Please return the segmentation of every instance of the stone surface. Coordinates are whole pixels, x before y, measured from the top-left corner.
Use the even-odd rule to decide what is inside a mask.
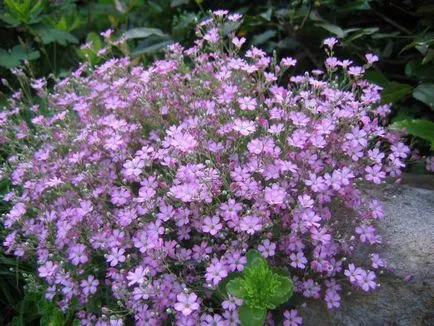
[[[328,311],[323,302],[308,302],[307,307],[300,309],[307,326],[313,325],[378,326],[390,325],[405,326],[434,325],[434,186],[434,180],[426,176],[422,189],[411,177],[406,176],[403,185],[385,185],[380,188],[368,190],[368,193],[381,199],[384,205],[386,217],[378,224],[379,234],[383,235],[383,243],[378,252],[388,262],[388,269],[377,279],[381,285],[376,291],[366,294],[355,291],[351,294],[344,294],[342,302],[342,308],[336,311]]]

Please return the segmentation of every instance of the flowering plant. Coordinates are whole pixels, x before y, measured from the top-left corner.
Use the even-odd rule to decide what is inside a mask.
[[[242,16],[219,11],[198,26],[198,39],[193,47],[186,49],[177,44],[171,45],[166,58],[147,68],[134,64],[126,58],[112,59],[95,68],[83,64],[69,77],[58,82],[44,102],[45,80],[32,81],[32,86],[40,95],[48,110],[42,104],[30,107],[33,117],[28,125],[16,118],[29,106],[24,92],[18,90],[10,101],[9,109],[0,114],[2,144],[12,153],[3,169],[10,176],[13,188],[5,197],[13,207],[3,218],[9,233],[4,242],[7,251],[24,258],[36,257],[39,277],[43,282],[46,298],[55,302],[64,311],[76,311],[81,324],[118,325],[133,319],[137,325],[156,325],[173,322],[179,325],[239,325],[238,307],[249,302],[245,296],[219,295],[218,286],[231,272],[242,272],[247,262],[246,250],[257,249],[272,267],[289,267],[296,295],[325,301],[330,309],[339,307],[343,280],[347,279],[352,286],[367,291],[377,288],[375,269],[383,267],[385,263],[373,252],[372,265],[359,266],[350,258],[357,245],[373,246],[381,242],[373,223],[384,215],[381,204],[361,195],[360,186],[366,183],[380,183],[387,175],[398,176],[409,150],[399,139],[399,135],[382,126],[390,107],[380,104],[380,88],[361,79],[364,69],[378,58],[366,55],[368,63],[363,67],[334,57],[335,38],[324,41],[328,55],[324,70],[286,77],[296,60],[286,57],[279,62],[255,47],[240,55],[245,38],[237,38],[234,32]],[[268,316],[283,321],[285,325],[298,325],[302,321],[296,309]],[[353,219],[340,216],[337,207],[348,207],[359,213]]]
[[[286,302],[292,296],[293,290],[293,283],[287,276],[286,270],[273,271],[259,252],[255,250],[250,250],[247,254],[247,262],[242,272],[227,283],[226,288],[230,294],[243,300],[243,305],[239,307],[238,312],[239,318],[242,325],[263,325],[266,317],[267,309],[274,309],[278,306]]]

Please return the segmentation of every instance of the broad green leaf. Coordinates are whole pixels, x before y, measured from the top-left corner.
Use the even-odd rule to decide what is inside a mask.
[[[154,28],[149,28],[144,27],[140,28],[134,28],[129,30],[122,35],[127,39],[146,38],[152,35],[153,35],[159,36],[163,38],[168,38],[169,36],[161,31],[160,29]]]
[[[257,309],[249,307],[246,305],[242,305],[238,310],[239,320],[240,318],[241,324],[243,326],[263,326],[266,316],[266,309]]]
[[[406,97],[410,94],[412,89],[411,85],[395,82],[388,82],[384,87],[382,91],[381,97],[382,97],[381,101],[383,104],[394,103],[398,102]]]
[[[433,49],[429,49],[426,54],[422,61],[422,65],[425,65],[431,62],[432,61],[434,61],[434,51]]]
[[[317,24],[315,25],[322,28],[334,34],[339,38],[343,38],[347,35],[346,34],[343,29],[336,25],[331,24],[327,22],[322,22],[324,23]]]
[[[425,84],[421,84],[414,89],[413,92],[413,97],[427,105],[432,109],[434,109],[434,84],[432,83],[423,83]]]
[[[433,81],[434,83],[434,64],[424,65],[419,61],[421,60],[414,59],[409,61],[406,65],[405,69],[405,73],[408,77],[412,77],[417,79],[421,81]]]
[[[266,11],[260,14],[260,16],[266,20],[266,21],[270,21],[271,20],[273,8],[271,7],[269,7]]]
[[[184,4],[188,4],[189,2],[189,0],[171,0],[170,6],[173,8],[177,7]]]
[[[287,277],[281,276],[279,276],[280,286],[276,295],[271,298],[271,303],[276,306],[278,306],[284,303],[289,300],[289,299],[293,294],[293,284],[291,280]]]
[[[255,261],[260,260],[266,261],[265,260],[259,251],[254,249],[252,249],[248,251],[246,255],[247,259],[247,263],[245,266],[245,268],[249,268],[255,265]]]
[[[76,44],[78,43],[78,39],[72,34],[71,33],[60,30],[44,26],[36,29],[35,28],[36,33],[41,39],[44,44],[57,43],[63,46],[65,46],[69,44]]]
[[[411,135],[421,138],[431,143],[431,145],[434,144],[434,122],[428,120],[422,119],[416,119],[412,120],[403,120],[396,122],[392,124],[392,128],[399,129],[405,128],[407,132]]]
[[[227,292],[238,298],[243,298],[244,292],[244,287],[243,289],[244,283],[245,281],[240,277],[234,279],[229,281],[226,286]]]
[[[0,65],[8,69],[16,67],[20,65],[24,60],[30,61],[39,58],[40,54],[37,50],[31,49],[26,49],[19,45],[8,51],[4,50],[5,49],[0,49]]]
[[[232,272],[225,278],[219,282],[218,286],[218,290],[219,294],[223,296],[227,296],[227,285],[230,281],[240,277],[243,274],[239,272]]]
[[[131,56],[138,56],[142,54],[146,54],[155,52],[164,48],[174,42],[171,40],[166,40],[168,41],[164,41],[151,44],[138,45],[135,49],[130,52]]]
[[[263,44],[272,38],[277,34],[277,31],[275,30],[268,30],[260,34],[254,36],[252,40],[252,44],[256,45],[260,45]]]
[[[369,81],[370,82],[383,87],[390,83],[390,82],[385,75],[381,72],[376,70],[371,69],[367,71],[366,71],[364,75],[365,79]]]

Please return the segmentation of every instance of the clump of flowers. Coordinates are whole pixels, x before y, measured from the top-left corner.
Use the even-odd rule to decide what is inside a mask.
[[[95,68],[83,65],[69,77],[58,82],[44,103],[30,108],[33,116],[27,125],[17,118],[27,106],[26,93],[16,92],[0,116],[2,144],[14,153],[3,168],[11,177],[12,190],[4,197],[13,207],[2,219],[9,233],[4,242],[8,252],[23,258],[36,257],[39,277],[44,280],[46,296],[65,311],[73,309],[83,325],[119,325],[131,319],[138,325],[157,325],[171,322],[180,325],[239,325],[238,311],[243,299],[218,292],[218,285],[233,272],[241,272],[247,262],[246,255],[248,249],[258,249],[270,266],[288,268],[296,289],[294,296],[324,300],[330,309],[339,307],[344,285],[367,291],[377,288],[375,269],[385,265],[372,248],[372,262],[358,263],[350,257],[359,245],[373,246],[382,242],[375,228],[375,221],[383,216],[381,203],[363,197],[359,187],[367,183],[379,184],[388,176],[398,176],[409,151],[396,134],[382,126],[390,107],[380,104],[380,88],[363,80],[363,70],[378,58],[370,54],[364,67],[334,57],[335,38],[323,42],[328,55],[324,70],[285,77],[296,61],[287,57],[278,62],[257,48],[243,49],[244,39],[235,37],[235,30],[242,16],[217,10],[212,18],[199,24],[195,46],[185,49],[177,44],[171,45],[166,58],[146,68],[132,63],[128,58],[112,59]],[[303,317],[289,305],[281,317],[274,313],[272,317],[286,325],[300,325]],[[339,214],[341,206],[357,211],[356,217]],[[45,83],[33,83],[33,87],[43,96]]]

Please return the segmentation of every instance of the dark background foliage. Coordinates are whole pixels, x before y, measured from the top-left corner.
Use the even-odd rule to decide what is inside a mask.
[[[383,103],[393,103],[393,113],[389,123],[396,128],[406,128],[409,134],[408,141],[416,150],[414,163],[409,165],[412,172],[423,173],[423,162],[418,157],[431,155],[434,144],[434,5],[431,0],[303,0],[283,1],[237,0],[231,1],[191,0],[91,0],[87,1],[63,0],[3,0],[0,4],[0,74],[3,84],[0,88],[0,108],[11,94],[8,85],[14,88],[20,85],[9,69],[24,65],[26,72],[35,77],[47,76],[62,77],[84,60],[96,65],[100,60],[95,54],[103,45],[99,33],[109,28],[114,29],[116,37],[128,37],[127,45],[119,49],[119,55],[128,55],[139,61],[146,63],[162,55],[162,48],[173,42],[190,45],[194,37],[194,26],[213,9],[225,9],[242,13],[245,17],[239,31],[239,36],[246,36],[250,45],[258,46],[271,53],[275,51],[278,56],[292,56],[299,61],[295,72],[321,68],[325,55],[320,44],[325,37],[334,36],[341,40],[336,56],[350,58],[355,62],[363,63],[365,53],[376,53],[381,61],[366,73],[366,78],[384,88],[382,97]],[[38,293],[32,277],[33,267],[31,263],[24,264],[0,251],[0,324],[28,325],[42,323],[66,324],[70,316],[64,316]],[[1,194],[7,192],[8,182],[4,179],[0,184]],[[7,207],[5,202],[0,207],[1,212],[6,211]],[[80,46],[87,42],[92,42],[86,49]],[[24,284],[34,291],[23,291]],[[7,153],[2,153],[3,160],[7,157]],[[4,233],[0,228],[0,240]]]

